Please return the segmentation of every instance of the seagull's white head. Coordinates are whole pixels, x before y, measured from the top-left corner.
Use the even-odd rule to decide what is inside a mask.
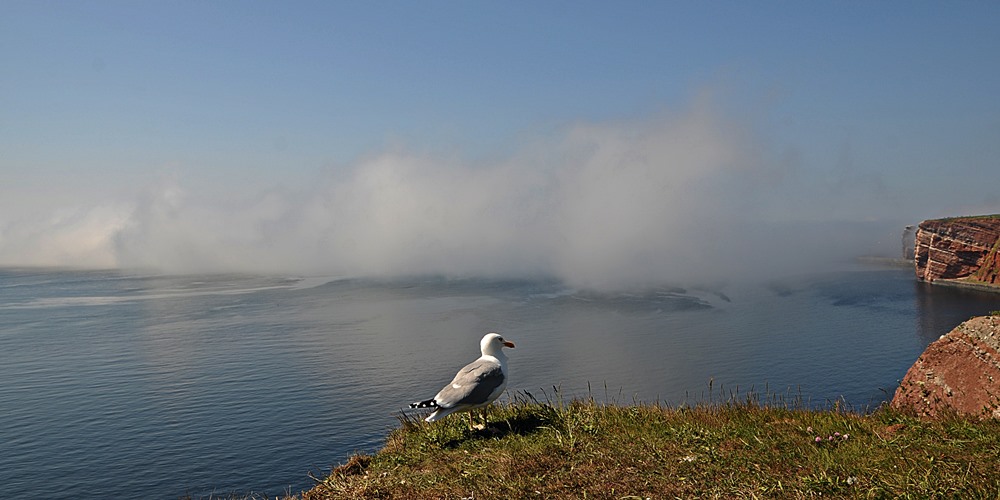
[[[498,356],[504,347],[514,348],[515,347],[514,343],[507,341],[500,335],[496,333],[488,333],[481,341],[481,351],[483,355]]]

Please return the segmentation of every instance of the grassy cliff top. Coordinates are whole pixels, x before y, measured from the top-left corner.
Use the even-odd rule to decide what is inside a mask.
[[[986,215],[976,215],[962,216],[948,217],[936,219],[929,219],[935,221],[944,221],[967,220],[992,219],[1000,219],[1000,214],[988,214]]]
[[[789,405],[761,404],[754,395],[720,404],[673,408],[656,405],[605,405],[593,401],[539,402],[525,392],[491,411],[491,429],[471,431],[463,414],[432,424],[401,416],[401,427],[391,432],[383,449],[374,455],[356,455],[300,497],[304,500],[344,498],[660,498],[703,496],[722,498],[844,496],[883,497],[996,497],[1000,489],[1000,421],[973,421],[955,415],[930,422],[885,407],[865,416],[835,407],[822,412]]]

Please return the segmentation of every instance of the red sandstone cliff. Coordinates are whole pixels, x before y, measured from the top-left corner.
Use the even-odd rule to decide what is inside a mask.
[[[908,371],[896,392],[891,404],[894,408],[913,408],[919,415],[933,417],[945,410],[953,410],[966,415],[989,418],[1000,418],[1000,316],[973,317],[931,344]]]
[[[1000,285],[1000,215],[929,220],[922,222],[917,229],[914,255],[917,278],[929,282],[941,279],[960,279]]]

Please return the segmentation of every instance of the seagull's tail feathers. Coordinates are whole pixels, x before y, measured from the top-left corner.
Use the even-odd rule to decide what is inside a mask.
[[[425,408],[433,408],[434,410],[430,415],[425,418],[425,421],[430,422],[434,422],[460,409],[454,407],[446,408],[439,406],[436,400],[432,398],[424,401],[416,402],[410,404],[409,407],[414,409]]]
[[[435,399],[432,398],[424,401],[416,402],[410,404],[409,407],[412,408],[438,408],[438,405]]]

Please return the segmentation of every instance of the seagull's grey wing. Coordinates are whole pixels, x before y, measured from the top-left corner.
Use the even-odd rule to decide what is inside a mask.
[[[435,396],[435,400],[438,406],[445,408],[450,408],[460,405],[479,405],[489,402],[489,397],[504,381],[504,377],[500,363],[479,359],[461,369],[452,381]]]

